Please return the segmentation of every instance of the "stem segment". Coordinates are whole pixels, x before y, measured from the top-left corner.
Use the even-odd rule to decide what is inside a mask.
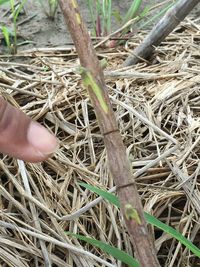
[[[65,20],[70,32],[78,54],[82,68],[81,69],[83,81],[87,89],[95,111],[101,132],[103,136],[106,149],[110,173],[114,180],[117,187],[123,215],[130,237],[134,247],[135,253],[141,267],[155,267],[159,266],[153,246],[151,238],[148,232],[146,222],[144,218],[143,209],[139,195],[131,173],[129,162],[126,155],[126,150],[119,132],[116,119],[108,96],[102,69],[91,42],[87,29],[79,12],[78,5],[75,0],[59,0],[59,4],[64,15]],[[131,208],[136,216],[132,216],[133,212],[131,212],[131,216],[127,216],[127,207],[131,207]],[[133,183],[128,186],[123,186],[130,183]]]

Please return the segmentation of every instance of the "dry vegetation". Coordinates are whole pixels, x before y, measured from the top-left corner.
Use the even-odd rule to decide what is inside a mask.
[[[73,49],[39,49],[41,50],[20,52],[17,57],[22,57],[27,63],[18,63],[17,58],[8,60],[5,56],[1,56],[0,67],[0,90],[4,97],[15,106],[20,106],[22,110],[34,119],[39,121],[56,134],[60,141],[60,146],[57,152],[52,158],[41,164],[28,164],[3,156],[0,162],[1,183],[0,254],[2,266],[42,266],[52,260],[53,266],[81,266],[85,267],[100,266],[121,266],[119,262],[97,249],[66,235],[64,231],[78,233],[104,241],[132,254],[131,244],[122,219],[117,209],[105,201],[100,201],[95,205],[92,201],[98,197],[78,185],[80,181],[108,190],[115,186],[108,170],[105,150],[94,113],[86,92],[82,86],[80,76],[75,72],[78,65],[76,54]],[[111,99],[127,151],[144,205],[144,209],[166,223],[176,228],[198,246],[199,242],[199,233],[200,195],[199,188],[200,118],[199,114],[200,104],[200,19],[187,19],[167,39],[156,51],[156,56],[150,65],[143,63],[131,68],[120,68],[129,51],[143,39],[145,32],[137,34],[127,45],[125,49],[98,50],[99,56],[108,59],[108,66],[105,73]],[[200,261],[187,250],[167,235],[156,229],[150,228],[151,232],[155,234],[155,244],[161,266],[199,266]]]

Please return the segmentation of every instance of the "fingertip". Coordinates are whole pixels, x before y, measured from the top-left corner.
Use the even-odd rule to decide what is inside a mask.
[[[0,98],[0,152],[28,162],[39,162],[44,160],[51,156],[55,152],[58,147],[58,141],[55,136],[37,122],[33,122],[28,116],[18,109],[12,106],[1,97]]]
[[[58,141],[56,137],[52,134],[45,128],[38,123],[32,121],[29,126],[27,133],[27,139],[29,144],[35,152],[35,156],[33,157],[37,158],[37,153],[39,159],[43,158],[44,159],[48,158],[51,155],[57,150],[58,146]]]

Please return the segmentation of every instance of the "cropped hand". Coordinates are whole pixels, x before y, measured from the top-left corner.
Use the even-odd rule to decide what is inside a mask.
[[[51,134],[42,126],[38,123],[33,121],[21,111],[15,108],[8,103],[0,96],[0,152],[14,157],[20,159],[30,162],[38,162],[42,161],[46,159],[56,150],[57,146],[57,139]]]

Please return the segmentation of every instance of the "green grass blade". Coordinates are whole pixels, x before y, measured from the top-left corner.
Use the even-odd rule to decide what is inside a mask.
[[[90,16],[92,23],[92,27],[95,34],[95,32],[96,25],[95,20],[94,13],[93,0],[87,0],[87,5],[89,10]]]
[[[144,214],[146,221],[152,225],[153,225],[160,229],[166,233],[167,233],[184,245],[198,257],[200,258],[200,249],[196,246],[189,240],[183,236],[183,235],[173,228],[163,223],[153,216],[147,213],[144,213]],[[106,191],[92,186],[84,183],[80,183],[80,185],[99,195],[111,203],[119,208],[120,206],[119,199],[113,194]]]
[[[6,44],[9,49],[10,49],[11,45],[10,40],[10,34],[8,28],[4,26],[1,27],[2,31]]]
[[[133,19],[136,15],[142,3],[142,0],[134,0],[125,16],[123,22],[123,24],[127,23],[130,19]]]
[[[111,26],[112,12],[112,0],[109,0],[108,7],[108,25],[107,26],[109,35],[111,32]]]
[[[120,204],[118,198],[113,194],[101,189],[85,183],[80,183],[78,184],[85,188],[97,194],[105,199],[109,202],[118,207],[120,207]]]
[[[116,248],[101,241],[87,237],[78,234],[74,234],[70,232],[64,232],[68,235],[70,235],[78,239],[86,242],[90,244],[99,248],[108,254],[112,256],[116,259],[126,264],[130,267],[139,267],[139,263],[131,256],[117,248]]]
[[[122,23],[122,18],[119,11],[117,10],[113,10],[111,15],[115,18],[116,22],[121,23]]]
[[[102,13],[102,7],[100,1],[101,0],[96,0],[96,28],[95,26],[96,30],[96,36],[98,37],[102,36],[102,32],[104,28],[104,24],[103,26],[104,20],[101,21]]]
[[[19,15],[19,14],[23,8],[25,3],[27,0],[23,0],[20,4],[18,8],[15,10],[13,19],[14,21],[15,22],[16,22]]]
[[[102,0],[101,7],[102,21],[103,30],[105,28],[106,14],[106,9],[105,4],[106,6],[106,0]]]
[[[112,8],[112,0],[103,0],[102,9],[103,18],[105,27],[104,28],[104,36],[106,33],[106,35],[110,33],[111,31],[111,24]]]
[[[166,233],[167,233],[173,237],[177,240],[184,245],[198,257],[200,258],[200,249],[193,244],[193,243],[183,236],[183,235],[173,228],[169,226],[164,223],[163,223],[153,216],[147,213],[144,213],[146,221],[152,225],[153,225],[162,230]]]
[[[101,7],[102,21],[102,31],[103,31],[102,35],[105,36],[107,30],[106,29],[107,25],[106,27],[106,21],[107,17],[106,19],[107,14],[106,5],[107,0],[102,0]]]
[[[5,3],[11,1],[9,0],[0,0],[0,5],[4,4]]]
[[[151,8],[149,7],[145,7],[140,14],[139,13],[138,19],[141,19],[147,16],[150,12]]]
[[[96,0],[96,17],[101,15],[102,11],[102,9],[101,5],[100,0]]]
[[[176,2],[172,3],[171,3],[164,8],[157,14],[152,17],[140,26],[140,28],[144,28],[145,27],[151,23],[158,18],[164,15],[168,10],[169,9],[173,6],[174,6]]]
[[[14,0],[10,0],[10,4],[12,13],[12,15],[14,15],[15,9],[14,4],[15,6]]]
[[[56,12],[56,11],[58,7],[58,1],[56,0],[49,0],[49,6],[50,18],[53,19],[54,19]]]
[[[6,30],[8,33],[11,39],[11,37],[14,37],[14,33],[12,28],[10,27],[8,27],[4,25],[3,27],[2,25],[0,28],[1,29],[4,27],[6,28]]]

